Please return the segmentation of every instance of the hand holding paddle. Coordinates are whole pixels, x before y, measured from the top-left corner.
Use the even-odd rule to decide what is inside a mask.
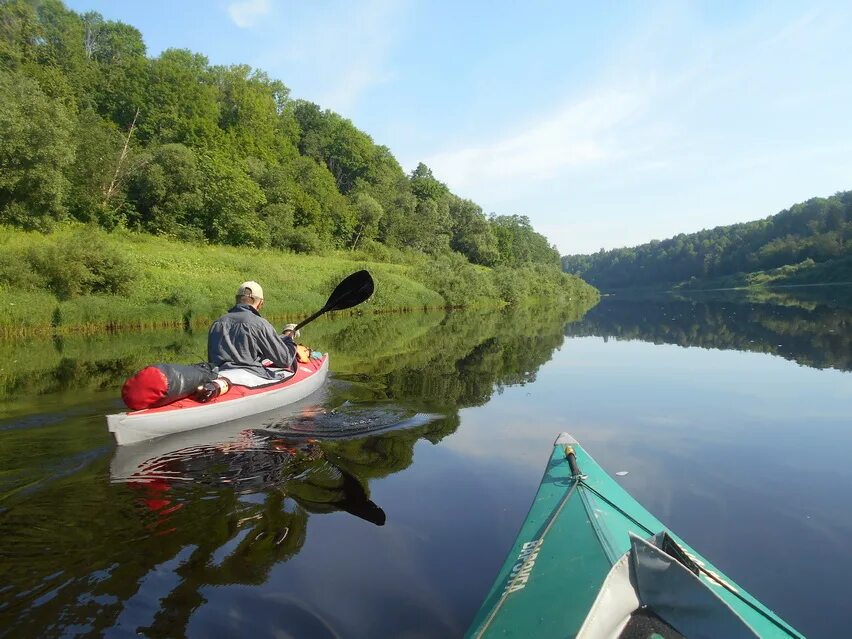
[[[368,271],[362,270],[350,275],[340,282],[328,299],[324,307],[295,326],[292,330],[293,334],[304,326],[320,316],[330,311],[344,310],[355,306],[367,300],[374,291],[374,282]]]

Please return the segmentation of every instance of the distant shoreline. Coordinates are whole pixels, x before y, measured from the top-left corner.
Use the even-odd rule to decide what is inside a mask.
[[[744,286],[728,287],[700,288],[686,288],[668,287],[660,288],[642,287],[610,289],[599,289],[602,297],[631,293],[639,294],[644,293],[690,293],[713,292],[736,291],[752,291],[764,289],[810,288],[840,286],[852,286],[852,281],[844,281],[840,282],[830,282],[795,284],[756,284]]]

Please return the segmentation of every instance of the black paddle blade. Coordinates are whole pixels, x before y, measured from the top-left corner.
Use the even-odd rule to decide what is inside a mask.
[[[365,270],[361,270],[350,275],[343,280],[334,290],[330,296],[323,310],[324,312],[347,309],[357,305],[368,299],[374,293],[374,282],[369,272]]]
[[[369,298],[374,290],[374,282],[368,271],[362,270],[348,276],[335,288],[324,307],[300,323],[293,329],[293,333],[325,313],[331,311],[347,309],[357,305]]]

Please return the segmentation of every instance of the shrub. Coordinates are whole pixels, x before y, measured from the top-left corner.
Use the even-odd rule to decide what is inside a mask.
[[[134,278],[133,270],[127,260],[106,241],[103,232],[92,227],[88,227],[61,238],[53,245],[31,248],[26,255],[26,259],[45,287],[52,291],[62,301],[81,295],[94,293],[125,294]]]
[[[369,261],[375,261],[388,263],[394,261],[394,257],[390,248],[387,246],[371,239],[364,239],[360,244],[357,251],[353,251],[352,256]]]
[[[477,267],[469,263],[467,259],[458,254],[444,254],[429,261],[418,271],[417,276],[422,282],[440,294],[449,306],[456,306],[475,305],[491,298],[492,302],[498,295],[490,271],[482,267]]]
[[[274,247],[303,254],[322,254],[326,248],[324,243],[315,230],[308,227],[297,227],[281,233],[273,240]]]
[[[10,250],[7,246],[3,248],[6,250],[0,251],[0,285],[12,291],[33,290],[40,288],[43,284],[42,280],[39,277],[31,268],[22,267],[22,261],[25,264],[21,251]]]
[[[508,304],[514,306],[519,304],[528,298],[528,281],[525,273],[517,269],[506,267],[501,267],[493,271],[493,276],[500,298]]]

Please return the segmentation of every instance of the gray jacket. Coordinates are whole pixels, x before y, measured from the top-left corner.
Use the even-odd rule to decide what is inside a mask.
[[[262,365],[261,361],[265,359],[272,360],[272,367],[292,369],[295,361],[296,345],[290,336],[284,337],[278,334],[270,322],[260,316],[257,310],[247,304],[238,304],[213,323],[208,333],[208,360],[223,371],[229,368],[242,368],[269,379],[275,379],[275,374]]]

